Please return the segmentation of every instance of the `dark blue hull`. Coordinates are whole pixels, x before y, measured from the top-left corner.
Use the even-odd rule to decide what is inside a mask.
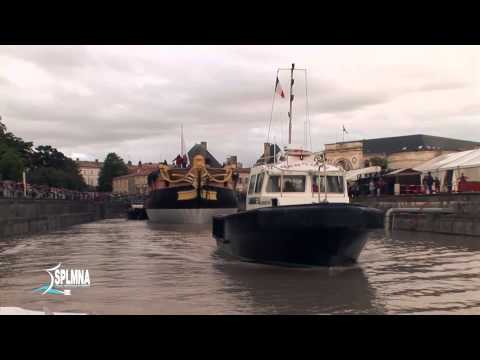
[[[214,217],[213,232],[219,250],[246,261],[252,261],[273,264],[295,266],[327,266],[348,265],[356,262],[367,240],[369,230],[383,227],[383,213],[379,210],[348,204],[318,204],[314,205],[305,205],[263,208],[224,216]]]

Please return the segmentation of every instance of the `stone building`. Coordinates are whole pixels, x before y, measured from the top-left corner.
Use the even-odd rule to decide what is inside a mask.
[[[80,161],[77,157],[76,162],[80,172],[85,182],[89,186],[94,187],[98,187],[98,180],[101,168],[104,164],[97,159],[94,161]]]
[[[135,171],[133,171],[127,175],[115,177],[112,182],[112,193],[120,195],[146,195],[148,192],[148,183],[147,179],[149,174],[154,171],[158,169],[158,164],[142,164],[140,163]]]
[[[412,168],[418,165],[443,154],[461,151],[480,147],[480,143],[476,142],[420,134],[418,135],[412,135],[382,138],[325,144],[325,152],[328,163],[342,167],[347,170],[356,169],[369,166],[372,158],[380,158],[386,160],[388,168],[392,170],[406,168]]]

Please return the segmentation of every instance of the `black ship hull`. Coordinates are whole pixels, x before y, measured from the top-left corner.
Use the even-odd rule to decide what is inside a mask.
[[[192,186],[182,186],[155,190],[150,193],[146,203],[146,210],[150,221],[159,223],[200,224],[207,224],[212,222],[213,216],[223,214],[231,214],[237,211],[237,198],[235,193],[232,189],[209,186],[206,186],[200,189],[196,189]]]
[[[271,264],[293,266],[334,266],[351,264],[356,262],[366,242],[370,230],[383,227],[383,213],[375,209],[348,204],[317,204],[315,205],[302,205],[262,208],[234,214],[214,217],[213,222],[213,235],[216,240],[219,250],[242,260]]]

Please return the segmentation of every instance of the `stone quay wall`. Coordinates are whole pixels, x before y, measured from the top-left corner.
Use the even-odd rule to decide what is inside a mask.
[[[353,199],[352,203],[360,204],[377,208],[386,212],[389,208],[446,208],[455,210],[456,214],[436,214],[414,213],[402,213],[394,214],[392,220],[392,230],[401,230],[438,233],[444,234],[471,236],[476,236],[480,237],[480,193],[463,193],[461,194],[412,195],[368,197]]]
[[[459,213],[467,215],[472,215],[480,212],[480,193],[464,193],[460,194],[445,194],[423,195],[400,195],[396,196],[392,195],[384,195],[377,197],[360,197],[356,199],[352,199],[352,203],[360,204],[380,209],[381,210],[386,211],[391,208],[448,208],[456,210]]]
[[[451,214],[452,215],[438,214],[407,214],[396,214],[392,220],[392,229],[397,230],[425,232],[453,235],[466,236],[473,236],[480,237],[480,217],[475,217]]]
[[[126,203],[109,201],[92,201],[84,200],[80,201],[64,200],[44,200],[0,199],[0,239],[8,237],[32,234],[57,230],[63,228],[73,225],[105,219],[110,218],[122,217],[126,215]]]

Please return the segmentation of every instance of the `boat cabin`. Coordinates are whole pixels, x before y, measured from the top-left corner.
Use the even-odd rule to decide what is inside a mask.
[[[282,157],[282,161],[255,166],[251,170],[245,208],[248,210],[263,207],[308,204],[325,202],[338,203],[349,203],[345,172],[340,168],[320,162],[312,153],[304,150],[293,149],[286,152],[286,156]]]

